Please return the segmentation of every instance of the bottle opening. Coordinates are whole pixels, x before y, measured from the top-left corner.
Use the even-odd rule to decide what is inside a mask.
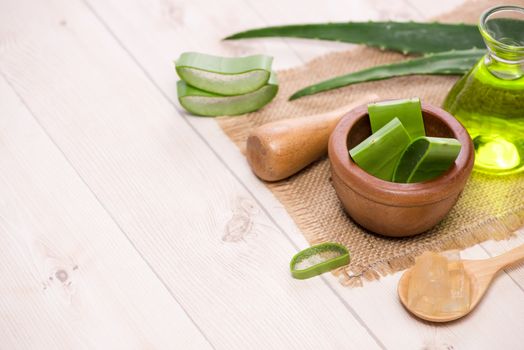
[[[480,31],[491,53],[499,59],[503,61],[514,62],[519,63],[524,62],[524,8],[516,6],[499,6],[488,10],[481,15],[479,26]]]

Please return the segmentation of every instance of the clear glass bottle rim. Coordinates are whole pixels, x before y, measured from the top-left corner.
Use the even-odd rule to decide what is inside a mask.
[[[486,25],[489,17],[496,13],[506,11],[513,11],[521,14],[524,22],[524,8],[522,7],[511,5],[503,5],[494,7],[487,10],[481,15],[479,23],[479,28],[482,35],[494,43],[500,48],[504,50],[513,51],[524,51],[524,45],[512,45],[505,43],[501,42],[495,38],[490,34]]]

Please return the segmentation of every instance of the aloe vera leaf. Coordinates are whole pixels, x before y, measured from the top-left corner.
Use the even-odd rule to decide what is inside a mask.
[[[410,144],[410,136],[398,118],[394,118],[390,122],[349,151],[354,162],[361,168],[370,174],[376,177],[387,181],[391,181],[395,168],[404,150]]]
[[[419,98],[413,98],[409,99],[405,99],[386,101],[368,104],[368,111],[372,132],[373,133],[377,131],[389,122],[394,118],[397,117],[405,128],[412,140],[421,136],[425,136],[425,130],[422,115],[421,104]]]
[[[175,68],[180,78],[189,84],[200,89],[222,95],[236,95],[243,94],[257,90],[267,83],[271,73],[272,57],[265,55],[257,55],[242,57],[222,57],[193,52],[185,52],[175,62]]]
[[[187,110],[196,115],[207,116],[238,115],[254,111],[261,108],[271,101],[276,95],[278,91],[278,85],[276,75],[273,71],[268,82],[268,83],[257,90],[246,94],[231,96],[221,95],[202,90],[192,86],[181,80],[177,82],[177,91],[180,104]]]
[[[400,158],[393,175],[393,181],[403,183],[412,183],[426,181],[438,177],[451,167],[459,153],[461,148],[461,144],[458,140],[451,138],[419,137],[411,142]]]
[[[394,77],[421,74],[450,75],[462,75],[468,72],[471,68],[487,51],[476,49],[469,50],[452,51],[434,54],[429,54],[423,57],[399,62],[391,64],[377,66],[337,77],[306,87],[294,93],[289,99],[292,100],[305,96],[315,94],[319,92],[326,91],[358,83],[386,79]]]
[[[432,53],[484,47],[483,40],[476,25],[432,23],[402,22],[373,22],[356,22],[288,25],[259,28],[237,33],[227,37],[225,40],[268,37],[289,37],[336,41],[360,44],[407,53]]]

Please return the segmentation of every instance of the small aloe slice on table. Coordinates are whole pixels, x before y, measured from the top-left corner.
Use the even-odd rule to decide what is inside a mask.
[[[340,244],[331,242],[327,242],[313,246],[312,246],[297,253],[292,259],[290,263],[290,269],[293,277],[299,279],[307,279],[332,270],[350,263],[350,255],[348,249],[344,246]]]
[[[181,79],[185,81],[190,85],[202,90],[223,95],[236,95],[249,93],[259,89],[267,83],[271,74],[272,57],[265,55],[257,55],[242,57],[222,57],[193,52],[188,52],[182,54],[175,62],[176,71]]]
[[[360,143],[349,151],[352,159],[358,166],[370,174],[385,181],[391,181],[396,166],[404,150],[409,144],[411,140],[408,133],[398,118],[394,118],[379,130]]]
[[[221,95],[202,90],[192,86],[181,80],[177,82],[177,91],[179,102],[185,109],[194,114],[204,116],[238,115],[254,111],[261,108],[271,101],[276,95],[278,91],[277,75],[273,72],[271,75],[267,84],[256,90],[245,94],[230,96]]]
[[[451,167],[460,152],[461,145],[458,140],[450,138],[420,137],[412,141],[401,156],[393,175],[393,181],[401,183],[414,183],[429,180],[438,177]]]

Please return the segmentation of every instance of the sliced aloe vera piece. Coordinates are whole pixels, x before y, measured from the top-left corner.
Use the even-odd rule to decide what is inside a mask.
[[[268,83],[257,90],[246,94],[231,96],[225,96],[204,91],[189,85],[183,81],[178,81],[177,86],[177,90],[179,102],[185,109],[194,114],[204,116],[238,115],[254,111],[260,109],[272,100],[276,95],[278,91],[278,85],[276,75],[273,71],[268,82]]]
[[[180,78],[189,84],[202,90],[222,95],[236,95],[249,93],[259,89],[267,83],[271,74],[272,57],[265,55],[257,55],[242,57],[223,57],[191,52],[187,52],[182,54],[175,62],[176,70]]]
[[[339,267],[349,264],[350,260],[350,254],[346,247],[337,243],[328,242],[313,246],[312,246],[296,254],[292,259],[290,263],[290,269],[293,277],[299,279],[307,279],[332,270]]]
[[[370,174],[376,177],[387,181],[391,181],[393,173],[403,151],[410,144],[410,136],[398,118],[394,118],[379,130],[350,150],[349,152],[354,162],[361,168]]]
[[[408,133],[412,140],[421,136],[425,136],[425,132],[422,114],[420,99],[418,97],[409,99],[393,100],[368,104],[368,111],[371,125],[372,133],[374,133],[380,129],[394,118],[398,118]]]
[[[393,182],[406,183],[412,183],[425,181],[435,178],[439,176],[449,169],[454,162],[460,151],[461,145],[458,140],[451,138],[424,137],[413,140],[405,150],[400,159],[396,167],[393,177]]]

